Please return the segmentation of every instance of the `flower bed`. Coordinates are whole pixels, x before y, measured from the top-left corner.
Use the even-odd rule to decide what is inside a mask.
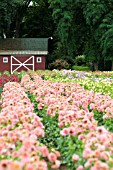
[[[52,71],[41,71],[43,72],[37,71],[38,72],[36,73],[43,77],[42,78],[46,80],[50,80],[52,82],[73,82],[79,84],[85,88],[83,89],[89,90],[93,90],[95,92],[99,92],[103,94],[107,94],[111,96],[113,99],[113,72],[87,72],[71,70],[65,70],[57,71],[59,70],[54,70]]]
[[[29,72],[29,74],[24,74],[21,80],[21,83],[11,82],[5,84],[2,95],[2,108],[0,116],[0,169],[23,170],[42,170],[49,169],[84,170],[113,170],[113,130],[112,126],[113,118],[113,99],[108,94],[102,95],[102,93],[95,93],[94,90],[86,90],[81,86],[73,81],[63,78],[61,74],[57,75],[57,71],[52,72],[46,71],[49,73],[40,72],[38,76],[35,72]],[[79,79],[76,81],[84,83],[86,80]],[[61,154],[60,161],[57,159]],[[60,82],[61,78],[63,82]],[[59,167],[61,162],[61,168]]]
[[[33,112],[34,108],[33,104],[30,101],[20,84],[13,82],[9,82],[4,85],[2,96],[2,109],[0,115],[0,165],[0,169],[15,170],[46,170],[49,168],[47,167],[57,168],[60,166],[60,162],[61,161],[57,160],[58,153],[54,151],[55,152],[50,152],[48,148],[44,145],[43,145],[37,140],[41,137],[44,137],[44,127],[41,121],[41,118],[38,116]]]
[[[35,103],[35,106],[38,114],[44,118],[44,116],[49,115],[54,121],[58,118],[58,125],[57,129],[60,128],[60,135],[58,135],[57,143],[56,143],[62,155],[63,163],[67,163],[70,169],[76,168],[77,170],[88,169],[88,168],[92,170],[94,169],[98,170],[99,169],[105,170],[113,168],[112,162],[113,160],[113,154],[112,150],[113,144],[112,140],[113,138],[113,134],[107,130],[102,126],[98,127],[98,122],[94,118],[94,114],[96,110],[98,113],[104,113],[103,119],[105,119],[108,117],[112,118],[112,106],[113,100],[110,96],[106,95],[102,95],[99,93],[94,93],[94,91],[85,91],[84,88],[79,85],[72,82],[68,83],[59,83],[55,82],[53,83],[50,81],[45,81],[35,74],[32,74],[32,81],[28,75],[23,76],[21,83],[22,86],[24,86],[25,90],[30,93],[31,100]],[[65,161],[67,155],[69,160]],[[54,134],[53,139],[56,136]],[[54,133],[54,129],[52,129]],[[45,139],[44,138],[43,143]],[[61,148],[64,147],[64,149]]]

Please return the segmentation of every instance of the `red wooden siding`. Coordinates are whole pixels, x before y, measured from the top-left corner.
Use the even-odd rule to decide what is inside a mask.
[[[45,70],[45,57],[47,56],[35,56],[34,60],[35,66],[35,70]],[[41,63],[37,63],[37,57],[41,57],[42,58],[42,62]]]
[[[11,69],[10,62],[10,56],[7,56],[3,55],[5,56],[0,56],[0,72],[4,72],[6,70],[10,72],[10,67]],[[8,63],[3,63],[3,57],[8,57]]]

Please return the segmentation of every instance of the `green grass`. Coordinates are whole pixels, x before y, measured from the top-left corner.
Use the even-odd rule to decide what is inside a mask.
[[[82,71],[92,71],[88,68],[90,67],[84,66],[77,66],[75,64],[72,68],[73,70]]]

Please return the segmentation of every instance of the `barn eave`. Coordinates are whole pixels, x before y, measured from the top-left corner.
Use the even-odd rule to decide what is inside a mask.
[[[31,50],[21,51],[11,50],[13,51],[9,50],[11,51],[1,50],[0,53],[0,55],[47,55],[48,53],[48,51],[33,51]]]

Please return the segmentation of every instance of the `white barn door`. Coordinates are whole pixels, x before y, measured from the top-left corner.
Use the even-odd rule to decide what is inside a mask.
[[[12,75],[14,71],[18,71],[22,68],[24,68],[26,70],[33,70],[34,72],[34,56],[27,57],[27,60],[26,57],[17,57],[11,56],[11,73]],[[22,59],[25,59],[23,62]]]

